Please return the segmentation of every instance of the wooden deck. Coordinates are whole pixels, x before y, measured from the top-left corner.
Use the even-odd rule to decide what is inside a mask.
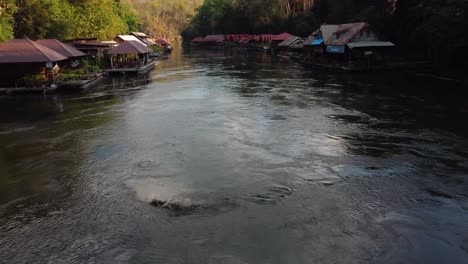
[[[105,70],[106,73],[111,74],[119,73],[122,74],[134,74],[143,75],[148,73],[154,69],[156,65],[156,62],[152,61],[151,62],[144,66],[136,68],[119,68],[109,69]]]

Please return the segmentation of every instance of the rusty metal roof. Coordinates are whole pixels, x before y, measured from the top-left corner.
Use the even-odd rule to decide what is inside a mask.
[[[362,30],[366,28],[370,27],[368,23],[364,22],[359,22],[361,23],[355,23],[343,24],[339,25],[335,32],[327,39],[325,39],[325,44],[328,45],[339,45],[337,46],[346,45],[355,36]]]
[[[0,63],[25,63],[48,62],[54,62],[68,59],[67,57],[36,42],[29,39],[14,39],[0,44]]]
[[[40,39],[42,40],[37,40],[36,42],[44,46],[61,54],[70,58],[71,57],[79,57],[86,56],[86,54],[80,51],[75,48],[65,44],[55,39]]]
[[[152,50],[146,46],[137,41],[125,41],[117,46],[117,47],[109,51],[108,54],[114,55],[123,54],[144,54],[152,52]]]

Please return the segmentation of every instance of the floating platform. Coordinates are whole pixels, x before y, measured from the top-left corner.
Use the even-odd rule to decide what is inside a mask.
[[[45,94],[49,92],[53,92],[57,90],[57,86],[50,86],[48,87],[30,87],[32,88],[25,87],[5,88],[0,88],[0,93],[12,94],[15,93],[41,93]]]
[[[60,83],[60,87],[59,85],[60,90],[84,90],[92,88],[96,86],[104,80],[104,75],[102,74],[98,74],[95,78],[84,80],[73,80]]]
[[[141,67],[135,68],[119,68],[109,69],[105,70],[106,73],[111,74],[133,74],[142,75],[146,74],[150,72],[155,68],[156,64],[153,60],[152,62],[148,63],[148,64]]]

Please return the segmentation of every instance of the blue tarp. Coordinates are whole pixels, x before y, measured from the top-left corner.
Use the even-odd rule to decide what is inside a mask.
[[[317,39],[313,41],[312,41],[311,45],[321,45],[324,41],[324,39],[322,38],[318,38],[320,39]]]
[[[327,52],[330,53],[337,53],[341,54],[345,53],[345,46],[327,46]]]

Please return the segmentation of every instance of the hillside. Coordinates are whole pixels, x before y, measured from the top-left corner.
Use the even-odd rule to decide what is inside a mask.
[[[157,37],[162,37],[174,40],[179,39],[180,33],[193,18],[197,10],[196,10],[205,0],[122,0],[122,2],[128,5],[132,11],[139,19],[142,30],[151,34]]]

